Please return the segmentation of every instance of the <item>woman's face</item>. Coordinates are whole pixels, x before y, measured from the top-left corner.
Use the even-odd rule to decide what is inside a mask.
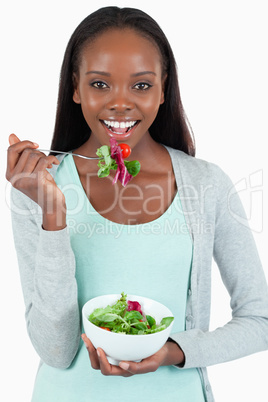
[[[86,47],[82,54],[78,77],[74,77],[76,83],[73,98],[74,102],[81,104],[82,111],[85,119],[92,132],[89,143],[97,147],[104,144],[109,145],[109,140],[112,136],[119,142],[129,143],[131,149],[149,135],[149,128],[157,115],[159,107],[164,101],[164,80],[162,76],[162,66],[160,53],[152,43],[138,34],[134,30],[128,29],[121,30],[113,29],[102,34]]]

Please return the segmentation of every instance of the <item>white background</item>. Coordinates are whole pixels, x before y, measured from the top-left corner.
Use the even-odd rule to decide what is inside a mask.
[[[10,214],[7,204],[8,191],[4,176],[9,133],[14,132],[22,139],[29,139],[39,143],[40,147],[49,147],[54,123],[60,65],[68,39],[80,21],[97,8],[108,5],[128,6],[140,8],[157,20],[167,36],[173,48],[178,66],[182,99],[196,138],[197,157],[219,164],[230,176],[237,185],[250,222],[267,277],[267,247],[265,243],[268,231],[267,208],[267,178],[268,174],[265,142],[268,132],[267,113],[268,109],[267,46],[268,31],[266,1],[257,0],[193,1],[188,0],[160,1],[103,1],[93,2],[80,0],[72,1],[8,1],[0,9],[1,48],[1,117],[0,121],[1,159],[1,245],[2,267],[0,271],[1,323],[1,361],[2,383],[0,391],[0,399],[5,402],[30,401],[34,379],[39,360],[29,341],[24,320],[24,308],[11,229]],[[268,351],[232,362],[208,368],[216,402],[249,401],[268,402],[267,377]],[[230,319],[229,297],[221,282],[215,265],[213,272],[213,284],[211,330]]]

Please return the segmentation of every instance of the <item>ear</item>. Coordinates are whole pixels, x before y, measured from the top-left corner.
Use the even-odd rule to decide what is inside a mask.
[[[78,104],[82,103],[81,102],[79,88],[78,82],[79,82],[77,75],[74,73],[73,72],[73,76],[72,78],[74,91],[73,94],[73,101]]]
[[[163,104],[165,100],[164,95],[165,91],[165,87],[167,76],[167,74],[165,74],[165,75],[162,79],[162,89],[160,101],[160,104]]]

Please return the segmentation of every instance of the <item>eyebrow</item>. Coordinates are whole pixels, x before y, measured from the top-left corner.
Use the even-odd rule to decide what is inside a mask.
[[[135,73],[130,76],[135,77],[136,77],[149,74],[152,75],[156,76],[156,73],[151,71],[144,71],[136,73]]]
[[[110,77],[111,75],[110,73],[103,71],[92,70],[85,73],[86,75],[91,74],[96,74]],[[136,77],[149,74],[156,76],[156,73],[152,71],[142,71],[137,73],[131,74],[132,77]]]
[[[103,71],[99,71],[91,70],[93,71],[89,71],[84,74],[86,75],[91,74],[95,74],[107,76],[109,76],[112,74]]]

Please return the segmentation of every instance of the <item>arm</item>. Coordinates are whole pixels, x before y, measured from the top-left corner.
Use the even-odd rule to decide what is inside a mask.
[[[239,358],[268,348],[268,296],[266,280],[261,265],[253,238],[248,226],[245,226],[246,217],[237,193],[233,191],[233,186],[229,179],[219,168],[215,167],[215,187],[217,187],[217,203],[214,242],[214,257],[220,271],[222,279],[230,295],[232,312],[232,320],[224,326],[212,331],[203,331],[197,328],[177,334],[173,334],[172,337],[180,346],[186,355],[185,368],[198,367],[203,367]]]
[[[80,338],[79,317],[77,298],[77,287],[75,277],[75,259],[70,244],[67,228],[56,231],[47,231],[41,228],[42,216],[39,206],[19,191],[12,188],[11,194],[12,200],[12,221],[15,246],[17,253],[22,287],[25,304],[27,329],[32,343],[39,356],[46,364],[60,368],[67,368],[71,363],[77,351]]]
[[[49,365],[60,368],[65,368],[70,365],[77,351],[79,342],[79,318],[77,298],[77,289],[75,277],[75,261],[66,227],[65,216],[65,199],[48,170],[54,163],[58,166],[59,162],[55,156],[46,156],[37,150],[38,145],[29,141],[20,141],[13,133],[9,138],[10,145],[8,152],[6,177],[11,183],[13,187],[11,193],[11,208],[14,238],[18,258],[22,287],[26,309],[26,317],[28,332],[33,345],[42,360]]]

